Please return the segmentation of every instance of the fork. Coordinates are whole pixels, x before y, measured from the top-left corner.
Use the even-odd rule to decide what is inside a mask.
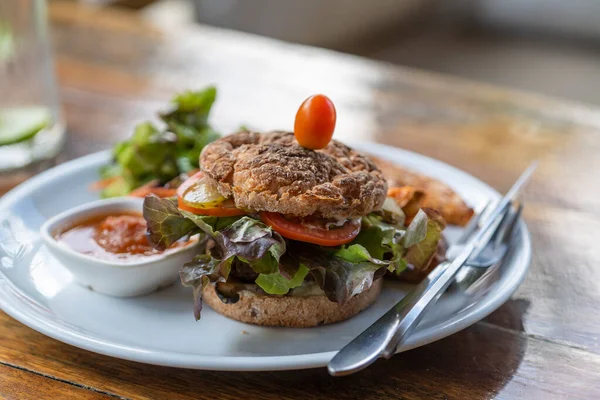
[[[515,213],[510,206],[505,214],[497,218],[492,229],[486,236],[484,240],[485,246],[471,255],[457,273],[455,278],[449,287],[447,291],[459,291],[466,292],[470,285],[474,284],[482,275],[487,275],[487,271],[498,264],[503,258],[507,252],[512,237],[515,233],[515,228],[523,207],[521,203]],[[481,222],[487,219],[487,213],[493,203],[489,201],[481,211],[473,217],[469,223],[463,230],[461,236],[446,250],[446,259],[454,259],[464,248],[469,239],[479,228]],[[443,271],[435,269],[429,275],[430,280],[434,280]]]
[[[458,272],[449,290],[463,292],[467,294],[472,294],[475,289],[481,286],[476,284],[483,281],[497,270],[508,251],[517,233],[518,225],[523,209],[523,203],[520,203],[516,211],[509,210],[498,223],[498,227],[490,236],[488,244],[479,251],[478,254],[474,254]],[[457,251],[454,247],[459,248],[463,246],[459,240],[459,244],[450,249],[453,253]],[[483,215],[486,209],[479,214]]]

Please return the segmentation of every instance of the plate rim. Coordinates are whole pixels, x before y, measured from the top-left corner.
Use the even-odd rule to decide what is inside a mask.
[[[16,320],[49,337],[82,349],[117,358],[156,365],[184,368],[221,371],[258,371],[293,370],[322,367],[327,365],[329,361],[338,351],[333,351],[295,355],[261,356],[212,356],[189,354],[158,350],[151,350],[121,345],[110,340],[97,339],[62,326],[50,317],[40,318],[30,312],[28,308],[19,309],[10,305],[8,290],[0,290],[0,309]],[[532,254],[530,234],[525,223],[521,220],[520,231],[523,247],[520,264],[520,268],[513,268],[512,273],[503,285],[488,293],[465,312],[443,322],[441,327],[437,324],[416,333],[399,352],[405,351],[428,344],[460,331],[484,318],[497,309],[509,299],[526,277],[530,265]],[[7,208],[19,198],[45,180],[68,173],[73,173],[107,162],[110,158],[111,150],[104,150],[65,162],[31,178],[11,190],[0,198],[0,211]],[[387,152],[399,154],[431,164],[443,169],[450,170],[453,174],[478,183],[499,199],[500,194],[486,183],[468,173],[439,160],[414,152],[378,143],[346,141],[361,150],[367,152],[380,153]],[[11,280],[0,271],[0,283],[5,282],[12,286]],[[393,162],[393,158],[379,155]],[[414,339],[417,336],[425,336],[420,340]],[[17,293],[27,297],[25,293]]]

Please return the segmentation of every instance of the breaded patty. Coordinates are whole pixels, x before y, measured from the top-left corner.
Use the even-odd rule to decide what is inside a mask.
[[[200,160],[201,169],[210,179],[214,180],[220,193],[233,198],[237,207],[257,211],[267,211],[302,217],[312,215],[328,218],[347,218],[363,216],[382,207],[387,191],[387,184],[380,170],[364,155],[333,139],[325,149],[311,150],[299,146],[291,132],[273,132],[269,133],[239,132],[225,137],[209,144],[203,150]]]
[[[410,186],[422,191],[425,195],[421,202],[421,206],[434,209],[439,212],[448,223],[463,226],[468,223],[474,212],[452,188],[440,181],[423,175],[407,168],[399,166],[391,162],[375,157],[370,157],[373,161],[382,171],[390,187],[399,187]]]

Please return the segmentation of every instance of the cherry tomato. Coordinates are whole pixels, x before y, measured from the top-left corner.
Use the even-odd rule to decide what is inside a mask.
[[[195,185],[200,179],[204,177],[204,173],[200,170],[182,183],[177,189],[178,208],[198,215],[221,216],[234,216],[247,214],[244,210],[236,208],[233,200],[229,199],[210,207],[195,207],[183,200],[187,191]]]
[[[337,246],[351,242],[360,232],[361,225],[360,221],[349,221],[340,227],[328,229],[310,226],[306,226],[300,223],[289,220],[279,213],[261,212],[260,217],[266,224],[286,238],[325,246]]]
[[[329,98],[321,94],[310,96],[305,100],[300,107],[296,115],[294,127],[294,132],[296,139],[301,146],[310,149],[321,149],[326,147],[331,140],[334,130],[336,122],[336,112],[334,104]]]

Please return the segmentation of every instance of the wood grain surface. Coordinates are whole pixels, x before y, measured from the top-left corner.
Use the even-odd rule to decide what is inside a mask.
[[[181,370],[133,363],[83,351],[43,336],[0,312],[0,395],[10,398],[82,398],[106,395],[126,398],[207,399],[262,398],[334,398],[477,399],[482,398],[567,399],[600,399],[600,248],[597,244],[600,216],[600,111],[589,107],[504,90],[437,75],[386,65],[347,55],[281,43],[267,39],[205,27],[184,28],[164,33],[126,12],[87,9],[70,3],[52,2],[51,14],[57,66],[69,135],[63,159],[69,159],[108,147],[116,140],[129,136],[135,123],[151,117],[175,91],[215,83],[220,90],[212,121],[224,133],[244,124],[257,129],[291,128],[297,104],[314,92],[328,93],[337,105],[339,119],[336,137],[377,141],[425,154],[463,169],[503,192],[531,160],[540,160],[540,167],[523,197],[526,205],[524,217],[531,232],[534,252],[529,275],[512,299],[483,321],[455,335],[377,364],[354,377],[331,379],[324,369],[266,373],[233,373]]]
[[[110,399],[110,396],[97,392],[91,388],[77,385],[70,382],[66,382],[25,370],[11,365],[0,364],[0,395],[2,399],[13,400],[24,400],[45,398],[52,399],[74,399],[87,400]]]

